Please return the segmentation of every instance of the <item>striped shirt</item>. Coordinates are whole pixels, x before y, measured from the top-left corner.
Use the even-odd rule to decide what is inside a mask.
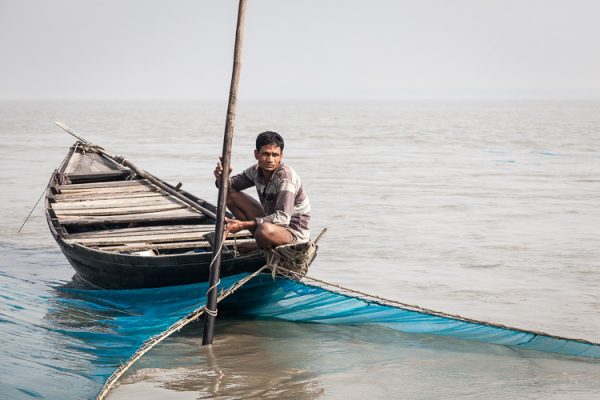
[[[257,224],[268,222],[289,228],[295,237],[296,242],[306,242],[310,237],[310,214],[311,208],[309,199],[297,174],[290,166],[282,162],[274,172],[269,182],[265,183],[263,172],[257,164],[248,168],[241,173],[230,178],[230,188],[234,191],[241,191],[255,185],[260,202],[267,216],[256,218]]]

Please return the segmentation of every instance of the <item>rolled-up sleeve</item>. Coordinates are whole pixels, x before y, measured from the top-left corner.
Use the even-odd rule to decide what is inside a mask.
[[[246,171],[241,173],[234,176],[230,177],[230,189],[234,191],[241,191],[246,189],[255,185],[254,181],[246,174]]]
[[[229,180],[229,191],[241,191],[246,189],[255,185],[254,181],[246,174],[246,171],[241,173],[230,177]],[[215,184],[218,188],[220,183],[218,179],[215,180]]]

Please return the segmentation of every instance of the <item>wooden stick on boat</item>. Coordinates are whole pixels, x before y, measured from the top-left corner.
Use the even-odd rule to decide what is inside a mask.
[[[246,0],[240,0],[239,4],[237,25],[234,52],[234,59],[230,89],[223,144],[222,158],[223,170],[220,181],[218,199],[217,216],[215,230],[215,241],[213,249],[213,256],[212,267],[210,271],[209,288],[207,295],[206,314],[202,345],[208,345],[212,344],[215,320],[217,312],[217,294],[218,290],[221,261],[221,250],[224,233],[224,222],[226,203],[226,197],[229,187],[229,173],[231,153],[231,148],[233,136],[237,97],[237,93],[240,74],[241,57]]]
[[[67,126],[60,122],[55,122],[58,126],[73,136],[86,145],[93,146],[93,150],[117,163],[125,166],[129,168],[137,175],[149,181],[188,205],[193,208],[214,219],[216,219],[215,213],[203,207],[193,200],[185,196],[176,190],[163,183],[151,174],[136,166],[128,160],[121,156],[115,156],[108,153],[103,149],[80,136]]]

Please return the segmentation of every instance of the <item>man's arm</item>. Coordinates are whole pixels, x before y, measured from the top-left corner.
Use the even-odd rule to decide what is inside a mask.
[[[245,229],[254,232],[257,226],[256,220],[243,221],[234,219],[225,218],[226,222],[226,229],[228,232],[235,233]]]
[[[253,180],[248,177],[244,170],[242,173],[229,177],[229,189],[235,191],[241,191],[253,186],[255,184]],[[221,162],[218,162],[216,167],[214,171],[214,175],[216,179],[215,184],[219,188],[221,174],[222,176],[223,168]],[[230,173],[232,172],[232,168],[230,168]]]

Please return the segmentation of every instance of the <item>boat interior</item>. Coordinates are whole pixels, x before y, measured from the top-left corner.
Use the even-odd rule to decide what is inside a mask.
[[[47,211],[53,227],[67,244],[77,244],[107,252],[148,256],[191,253],[211,252],[214,234],[214,219],[146,179],[140,178],[131,170],[106,157],[92,151],[81,143],[76,143],[58,171],[54,174],[47,193]],[[253,240],[249,231],[243,231],[236,234],[229,234],[225,241],[223,251],[237,253],[239,247],[252,248]],[[180,189],[180,185],[168,186],[212,212],[217,212],[214,206]]]

